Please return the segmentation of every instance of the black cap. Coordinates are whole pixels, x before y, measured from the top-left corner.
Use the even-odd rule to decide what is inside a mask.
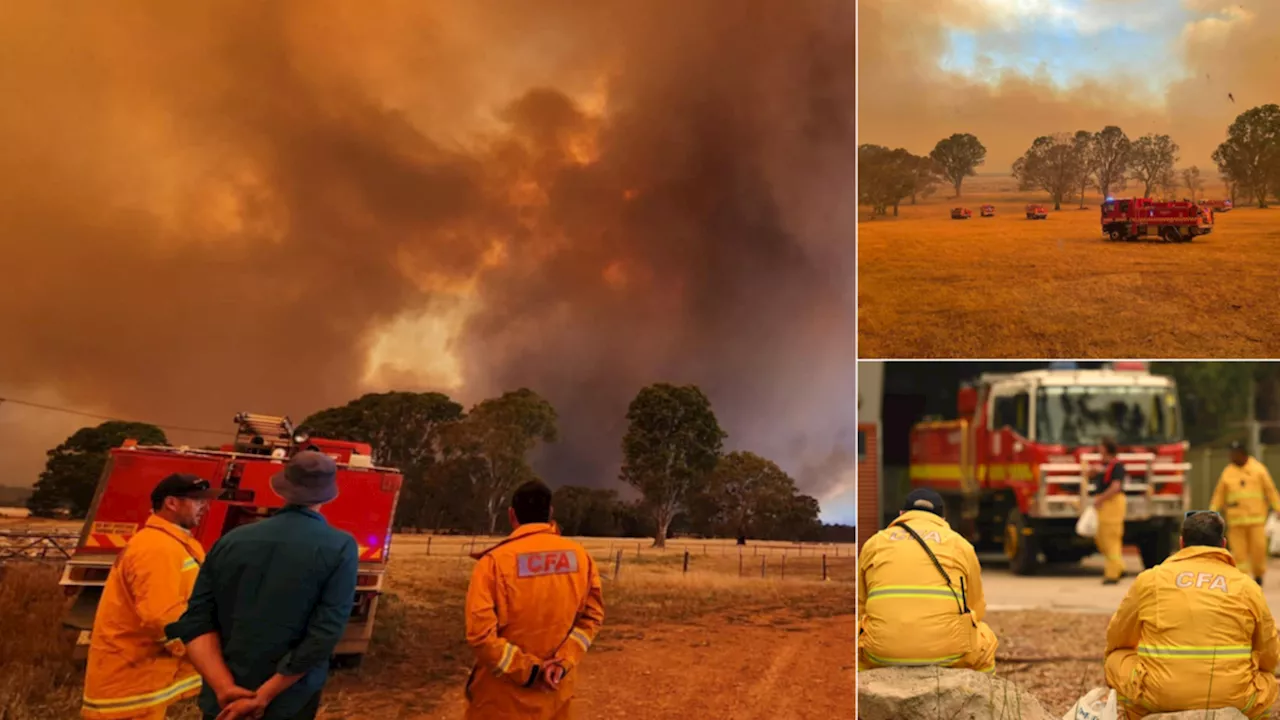
[[[1246,451],[1245,445],[1242,441],[1236,440],[1230,443],[1229,449],[1233,451]]]
[[[931,512],[941,517],[944,517],[944,501],[938,492],[928,488],[916,488],[909,493],[902,508],[903,511],[922,510]]]
[[[212,488],[209,481],[192,474],[174,473],[164,478],[156,485],[151,494],[151,498],[153,510],[158,510],[162,505],[165,498],[172,497],[195,499],[211,499],[219,495],[220,489]]]

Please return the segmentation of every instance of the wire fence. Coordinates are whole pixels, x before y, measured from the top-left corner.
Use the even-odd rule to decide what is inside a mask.
[[[737,545],[730,541],[669,542],[664,548],[654,547],[651,540],[584,538],[571,538],[581,544],[596,561],[604,577],[616,579],[633,567],[691,574],[700,573],[783,580],[854,581],[856,569],[855,546],[838,544],[774,543],[764,542]],[[500,542],[503,538],[492,536],[452,536],[407,535],[395,537],[391,553],[399,560],[421,557],[453,557],[461,560]]]
[[[70,559],[79,539],[79,532],[60,530],[0,529],[0,564],[13,561],[62,562]]]

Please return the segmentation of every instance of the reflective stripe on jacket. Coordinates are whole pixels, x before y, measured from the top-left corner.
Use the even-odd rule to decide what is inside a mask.
[[[95,614],[86,669],[82,715],[86,718],[117,719],[138,716],[198,694],[202,680],[184,656],[186,647],[178,640],[165,637],[165,625],[178,619],[184,612],[205,553],[200,544],[184,529],[152,514],[142,529],[130,539],[110,572]]]
[[[1280,496],[1272,479],[1264,465],[1251,456],[1242,468],[1230,462],[1222,472],[1211,501],[1210,509],[1222,513],[1225,508],[1225,519],[1229,525],[1243,526],[1265,524],[1268,511],[1280,512]]]
[[[867,541],[861,551],[859,565],[859,646],[869,659],[880,665],[950,665],[975,648],[977,641],[976,625],[986,613],[979,563],[971,544],[949,527],[944,519],[927,511],[909,511]],[[951,589],[920,545],[901,527],[905,522],[924,540],[952,580]]]
[[[466,636],[478,660],[468,684],[468,718],[551,718],[562,712],[572,698],[576,674],[574,669],[590,647],[603,622],[604,612],[601,582],[595,562],[581,545],[559,535],[553,524],[535,523],[521,525],[500,544],[479,554],[466,599]],[[561,659],[568,671],[556,692],[540,686],[537,676],[543,662],[551,658]]]
[[[1138,576],[1108,625],[1106,652],[1135,649],[1142,659],[1144,700],[1159,708],[1243,707],[1253,692],[1255,672],[1273,672],[1280,660],[1280,643],[1271,613],[1256,582],[1237,569],[1230,554],[1223,548],[1193,546],[1182,550]]]

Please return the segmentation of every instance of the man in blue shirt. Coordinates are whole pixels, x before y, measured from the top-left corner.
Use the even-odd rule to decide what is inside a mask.
[[[332,654],[347,625],[354,603],[359,554],[354,537],[329,525],[317,508],[338,496],[335,461],[320,452],[306,451],[296,453],[282,472],[272,478],[271,487],[288,504],[273,517],[229,532],[214,545],[201,569],[185,614],[167,628],[168,635],[186,643],[188,657],[205,679],[199,703],[206,719],[262,718],[266,720],[311,720],[316,717]],[[256,691],[254,697],[232,701],[238,687]]]

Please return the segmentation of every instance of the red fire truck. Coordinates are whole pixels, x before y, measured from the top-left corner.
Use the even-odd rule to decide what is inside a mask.
[[[1047,219],[1048,213],[1045,207],[1039,204],[1029,204],[1025,207],[1026,218],[1030,220],[1043,219]]]
[[[987,204],[981,206],[980,211],[981,217],[995,217],[995,206]]]
[[[951,219],[971,219],[971,211],[966,208],[960,208],[959,207],[951,209]]]
[[[1188,242],[1197,236],[1211,233],[1214,225],[1214,210],[1187,201],[1171,202],[1157,202],[1147,198],[1130,198],[1117,200],[1109,199],[1102,205],[1101,216],[1102,231],[1111,241],[1134,240],[1144,237],[1158,237],[1167,242]]]
[[[335,654],[347,664],[354,664],[367,649],[390,550],[392,521],[403,478],[398,470],[374,466],[369,444],[312,438],[304,429],[295,429],[288,418],[244,413],[235,418],[238,428],[234,443],[214,450],[164,446],[142,446],[131,440],[111,451],[73,556],[64,569],[61,584],[76,599],[65,619],[67,625],[81,631],[76,654],[85,656],[95,613],[110,568],[130,537],[144,524],[151,511],[150,492],[163,477],[176,472],[195,474],[222,490],[193,534],[208,551],[218,538],[237,527],[266,518],[283,506],[283,500],[270,489],[269,480],[295,452],[306,449],[327,453],[338,463],[339,496],[320,511],[332,525],[355,536],[360,556],[355,608]]]
[[[1032,574],[1044,563],[1074,563],[1096,551],[1092,539],[1077,536],[1074,529],[1090,489],[1089,479],[1103,468],[1096,444],[1105,436],[1116,439],[1127,476],[1123,486],[1127,501],[1125,543],[1137,545],[1147,568],[1160,562],[1176,549],[1175,535],[1189,501],[1187,443],[1182,441],[1180,413],[1174,379],[1150,374],[1143,363],[1117,363],[1113,368],[1097,370],[1055,369],[982,376],[973,384],[962,387],[958,397],[958,420],[922,422],[911,429],[909,477],[913,487],[932,487],[946,498],[949,524],[981,550],[1003,549],[1016,574]]]
[[[1216,213],[1223,213],[1228,212],[1233,209],[1233,203],[1230,199],[1216,200],[1211,200],[1203,199],[1199,201],[1199,205],[1208,209]]]

